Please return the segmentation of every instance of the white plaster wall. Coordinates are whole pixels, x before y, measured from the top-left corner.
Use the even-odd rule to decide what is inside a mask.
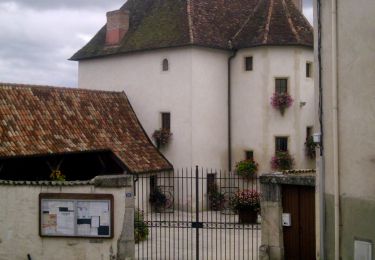
[[[305,156],[304,144],[306,136],[306,126],[314,126],[314,86],[313,79],[305,77],[306,61],[313,62],[313,50],[299,47],[260,47],[239,51],[233,61],[232,110],[232,140],[233,164],[245,158],[245,150],[253,150],[255,159],[259,164],[259,173],[271,171],[270,161],[275,152],[275,136],[288,136],[288,149],[295,159],[295,168],[315,168],[314,162]],[[294,100],[293,105],[285,111],[284,117],[269,104],[275,89],[275,78],[288,78],[288,92]],[[253,56],[253,71],[245,71],[244,60],[246,56]],[[305,106],[300,106],[300,102],[306,102]]]
[[[375,22],[375,2],[371,0],[352,1],[348,0],[341,0],[338,4],[337,16],[338,24],[338,55],[337,59],[338,65],[338,84],[339,158],[340,192],[344,196],[371,200],[375,199],[374,187],[375,151],[375,83],[374,62],[375,58],[374,35],[373,30]],[[323,124],[324,130],[325,183],[325,193],[334,194],[333,171],[332,101],[332,65],[331,52],[332,48],[331,15],[332,9],[329,1],[322,1],[322,79],[324,110]],[[317,120],[316,126],[320,125]]]
[[[58,187],[36,186],[0,186],[0,259],[8,260],[22,260],[27,259],[27,254],[31,255],[32,259],[43,260],[59,260],[63,259],[72,260],[81,260],[85,259],[96,260],[110,260],[110,252],[111,247],[115,256],[117,252],[117,241],[122,230],[125,210],[125,188],[96,188],[91,186]],[[88,193],[93,194],[97,193],[108,194],[113,194],[114,198],[114,239],[65,238],[61,238],[39,237],[39,193],[47,193]]]
[[[229,55],[228,51],[223,51],[204,48],[194,48],[192,55],[193,56],[192,63],[193,78],[192,91],[192,134],[193,138],[192,149],[193,166],[198,165],[210,169],[228,169],[228,164],[227,160],[228,156],[228,118],[227,113],[228,109],[227,92],[227,82],[228,78],[227,71],[227,63]]]
[[[182,48],[178,49],[170,49],[142,52],[118,56],[114,56],[98,59],[79,61],[79,87],[86,88],[120,91],[125,91],[140,121],[150,138],[154,131],[161,127],[161,112],[171,112],[171,131],[173,134],[171,142],[165,147],[160,149],[163,153],[172,163],[176,167],[190,167],[192,164],[192,147],[191,114],[192,52],[191,48]],[[169,60],[169,71],[165,72],[162,71],[162,62],[165,57]]]
[[[180,169],[197,165],[207,168],[213,168],[222,169],[226,167],[227,155],[227,115],[227,62],[228,52],[192,47],[142,52],[132,54],[81,61],[79,65],[79,87],[120,91],[125,91],[136,113],[147,133],[151,137],[154,130],[161,127],[160,112],[171,112],[171,124],[172,140],[166,147],[162,147],[161,151],[172,163],[176,169]],[[161,64],[164,58],[169,59],[169,71],[163,73]]]

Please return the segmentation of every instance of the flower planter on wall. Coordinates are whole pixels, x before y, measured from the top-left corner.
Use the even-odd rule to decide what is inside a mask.
[[[281,115],[284,115],[285,111],[285,109],[289,108],[293,103],[293,99],[289,94],[285,92],[279,93],[280,92],[275,92],[271,98],[271,103],[272,107],[280,111]]]

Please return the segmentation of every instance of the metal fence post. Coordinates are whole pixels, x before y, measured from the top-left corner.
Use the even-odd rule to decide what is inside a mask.
[[[196,229],[196,259],[199,260],[199,225],[198,227],[199,219],[199,169],[197,165],[196,168],[195,178],[196,186],[196,224],[197,222]]]

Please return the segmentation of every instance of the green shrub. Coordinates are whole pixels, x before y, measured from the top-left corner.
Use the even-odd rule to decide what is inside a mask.
[[[134,215],[134,231],[135,243],[138,243],[144,241],[148,239],[149,231],[148,227],[144,220],[144,216],[143,211],[139,210],[141,209],[136,209]]]

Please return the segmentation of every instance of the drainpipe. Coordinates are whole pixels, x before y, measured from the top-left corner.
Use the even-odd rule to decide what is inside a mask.
[[[321,0],[317,0],[317,10],[318,44],[317,48],[318,56],[318,75],[319,103],[319,112],[320,134],[320,142],[319,147],[320,151],[319,156],[320,156],[319,173],[319,220],[320,237],[319,254],[320,260],[325,260],[325,198],[324,194],[325,190],[325,168],[324,145],[324,139],[323,106],[323,100],[322,77],[322,69],[321,48],[322,42],[321,37],[322,37],[321,14]]]
[[[228,71],[227,73],[228,77],[228,91],[227,95],[228,99],[228,171],[231,172],[232,168],[232,151],[231,128],[231,62],[233,58],[235,58],[237,51],[236,49],[233,49],[231,39],[230,41],[229,39],[228,44],[231,50],[232,48],[232,52],[231,56],[228,59],[228,67],[227,65]]]
[[[340,219],[339,204],[340,204],[339,175],[338,134],[338,81],[337,58],[337,0],[331,0],[332,14],[331,12],[332,34],[332,49],[331,53],[332,65],[332,108],[333,140],[333,164],[334,186],[334,221],[335,253],[335,260],[339,260],[340,250],[340,236],[339,223]]]

